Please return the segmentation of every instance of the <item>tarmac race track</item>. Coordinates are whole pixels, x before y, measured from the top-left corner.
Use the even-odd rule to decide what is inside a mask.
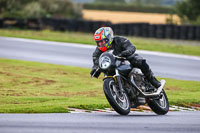
[[[132,112],[127,116],[121,116],[115,113],[68,113],[46,114],[0,114],[0,133],[199,133],[200,129],[200,111],[185,111],[183,112],[170,112],[166,115],[163,116],[152,113],[136,112]]]

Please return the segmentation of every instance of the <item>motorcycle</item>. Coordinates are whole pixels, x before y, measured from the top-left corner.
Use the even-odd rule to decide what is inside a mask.
[[[136,68],[130,64],[126,58],[122,57],[116,56],[113,54],[113,50],[111,50],[101,54],[99,58],[99,65],[92,77],[97,77],[97,79],[102,72],[104,73],[103,85],[103,89],[106,97],[109,103],[116,112],[122,115],[128,115],[130,111],[131,108],[135,108],[141,105],[143,105],[148,104],[148,105],[156,114],[161,115],[165,115],[169,110],[169,104],[167,96],[163,88],[164,88],[165,84],[165,80],[161,79],[161,85],[159,88],[155,88],[147,79],[142,73],[140,69]]]

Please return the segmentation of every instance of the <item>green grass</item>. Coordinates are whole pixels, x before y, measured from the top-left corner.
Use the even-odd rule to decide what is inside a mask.
[[[159,39],[145,38],[133,37],[127,36],[127,38],[131,40],[131,42],[138,48],[136,49],[145,50],[156,51],[181,54],[189,55],[200,56],[200,41],[187,41],[179,40]],[[93,39],[93,34],[91,33],[70,32],[63,32],[44,30],[45,31],[40,31],[20,30],[14,29],[10,30],[0,29],[0,36],[14,37],[25,38],[53,41],[63,42],[80,43],[85,44],[96,45]]]
[[[110,107],[104,95],[102,87],[102,77],[99,79],[91,79],[89,73],[91,69],[84,68],[65,66],[59,65],[38,63],[34,62],[22,61],[6,59],[0,59],[0,113],[37,113],[68,112],[68,107],[72,107],[88,109],[92,109]],[[181,105],[200,104],[200,82],[192,81],[187,81],[170,79],[166,79],[167,82],[166,91],[169,98],[170,104],[177,105]]]

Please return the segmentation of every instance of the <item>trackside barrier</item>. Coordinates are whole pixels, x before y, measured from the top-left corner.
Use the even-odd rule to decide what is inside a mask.
[[[190,40],[200,40],[200,26],[190,25],[182,25],[164,24],[160,24],[138,23],[126,23],[112,24],[111,22],[107,21],[108,22],[100,21],[94,21],[74,19],[67,19],[45,18],[37,19],[33,18],[27,19],[5,18],[0,18],[0,28],[14,28],[27,29],[38,30],[47,29],[62,31],[75,31],[86,32],[90,32],[94,33],[97,28],[104,26],[108,26],[112,27],[115,33],[116,34],[121,35],[125,35],[142,37],[163,38],[175,39]]]

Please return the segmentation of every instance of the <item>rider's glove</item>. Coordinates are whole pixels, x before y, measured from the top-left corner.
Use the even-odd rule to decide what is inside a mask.
[[[101,73],[99,70],[97,71],[98,70],[93,68],[90,73],[91,77],[93,77],[98,78]]]
[[[91,77],[92,77],[92,76],[96,71],[96,69],[92,69],[90,73]]]

